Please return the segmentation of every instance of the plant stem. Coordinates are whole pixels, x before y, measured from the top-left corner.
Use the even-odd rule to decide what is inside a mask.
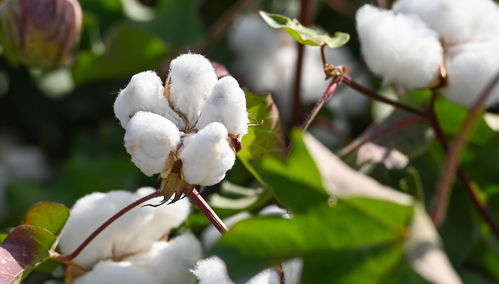
[[[301,101],[301,85],[303,69],[303,63],[305,55],[305,46],[297,42],[297,58],[295,68],[295,75],[293,85],[292,112],[291,121],[292,125],[299,125],[302,119],[303,111],[303,107]],[[308,26],[312,24],[314,15],[313,14],[314,0],[300,0],[301,6],[299,21],[305,26]]]
[[[354,142],[341,150],[338,156],[342,159],[344,159],[359,149],[363,145],[369,142],[375,141],[376,140],[394,131],[398,130],[407,126],[413,124],[420,122],[424,120],[424,118],[419,116],[412,116],[407,118],[406,118],[397,122],[370,135],[358,142]]]
[[[386,1],[387,0],[376,0],[374,1],[376,5],[377,6],[381,8],[387,8]]]
[[[320,110],[330,97],[333,95],[337,88],[341,80],[340,76],[335,78],[334,79],[333,78],[322,96],[316,104],[301,127],[303,131],[307,130],[311,123],[314,119]]]
[[[156,191],[139,199],[128,205],[112,216],[107,220],[100,226],[79,245],[73,252],[68,255],[61,255],[55,252],[51,253],[51,258],[64,262],[70,261],[78,256],[90,243],[93,240],[103,231],[110,225],[119,218],[131,210],[143,203],[154,198],[162,196],[162,194],[160,191]]]
[[[344,74],[342,77],[342,82],[366,96],[378,101],[391,105],[396,108],[409,112],[421,117],[426,117],[426,113],[411,106],[397,101],[392,100],[381,95],[359,84],[355,81],[348,75]]]
[[[200,209],[216,228],[222,234],[228,231],[228,228],[223,222],[220,218],[207,203],[203,198],[197,191],[194,187],[193,190],[188,193],[187,195],[192,202],[197,205],[199,209]]]
[[[455,140],[451,147],[447,147],[446,162],[439,180],[433,207],[431,213],[432,219],[435,224],[440,225],[444,220],[449,200],[451,193],[456,171],[459,166],[459,161],[461,153],[465,146],[467,138],[480,114],[486,102],[499,81],[499,72],[490,83],[485,88],[470,110],[466,118],[461,125],[461,127]]]

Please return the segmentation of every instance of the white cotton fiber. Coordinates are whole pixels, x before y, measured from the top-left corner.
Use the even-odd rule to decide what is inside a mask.
[[[183,54],[171,61],[169,74],[170,78],[170,100],[174,105],[176,110],[184,114],[187,118],[189,122],[188,128],[194,127],[200,114],[204,103],[210,94],[212,88],[218,81],[213,67],[208,59],[201,55],[197,54]]]
[[[163,96],[164,88],[161,79],[152,71],[144,71],[133,76],[126,88],[120,91],[120,92],[114,103],[114,109],[115,115],[119,120],[123,128],[126,128],[126,126],[131,117],[138,111],[146,111],[155,113],[161,115],[175,123],[181,123],[180,117],[170,108],[167,99]]]
[[[149,251],[126,258],[135,265],[148,273],[158,279],[158,283],[180,284],[189,283],[193,283],[194,277],[190,271],[194,265],[202,256],[202,250],[199,242],[191,233],[186,233],[166,242],[155,242]]]
[[[158,279],[153,275],[135,266],[131,263],[127,261],[116,262],[110,261],[101,261],[95,265],[92,270],[75,279],[73,284],[113,284],[117,283],[124,284],[159,284]]]
[[[374,7],[369,5],[365,5],[357,11],[356,18],[357,30],[360,40],[362,53],[367,64],[373,73],[383,77],[385,83],[395,83],[410,89],[426,87],[438,78],[439,72],[439,67],[443,57],[443,51],[437,34],[426,26],[421,20]]]
[[[435,30],[444,41],[447,46],[464,43],[471,41],[484,40],[488,39],[492,36],[496,36],[499,31],[499,23],[497,19],[499,16],[499,9],[497,4],[489,0],[399,0],[393,6],[394,11],[418,17],[426,23],[431,29]]]
[[[187,183],[192,184],[208,186],[213,185],[219,182],[225,177],[225,173],[234,165],[235,159],[235,155],[228,142],[228,135],[226,127],[217,121],[209,124],[197,133],[184,138],[182,147],[180,150],[179,155],[182,161],[182,171]]]
[[[237,135],[241,139],[247,132],[247,126],[249,122],[246,107],[246,100],[244,92],[239,86],[238,82],[232,76],[227,76],[222,78],[221,78],[213,88],[211,93],[202,110],[197,126],[198,129],[201,129],[213,122],[220,122],[226,127],[229,134]]]
[[[175,150],[180,140],[180,136],[178,128],[172,122],[161,116],[150,112],[143,112],[141,111],[136,113],[134,117],[129,122],[126,128],[126,132],[124,138],[125,145],[127,152],[131,155],[133,163],[147,176],[159,173],[164,170],[169,157],[170,152]]]
[[[449,48],[446,60],[446,64],[448,76],[448,87],[442,91],[444,96],[450,100],[465,107],[469,107],[473,105],[490,80],[499,72],[499,40],[487,41],[464,44]],[[499,87],[496,86],[486,105],[490,106],[499,102]]]
[[[173,225],[182,223],[188,215],[189,204],[185,201],[180,201],[172,205],[164,205],[158,208],[148,207],[136,207],[115,221],[92,241],[73,261],[79,265],[89,269],[100,260],[107,259],[117,259],[124,256],[149,249],[152,244],[170,231]],[[71,214],[62,234],[59,244],[62,253],[69,254],[97,228],[109,218],[129,204],[154,191],[152,188],[142,188],[136,193],[124,191],[113,191],[106,193],[93,193],[80,198],[71,209]],[[148,202],[154,204],[160,201],[159,197]],[[175,211],[177,208],[181,214]]]

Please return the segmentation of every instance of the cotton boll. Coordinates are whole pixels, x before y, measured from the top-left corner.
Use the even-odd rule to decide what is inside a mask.
[[[225,126],[218,122],[214,122],[207,125],[197,133],[184,138],[182,147],[180,150],[179,155],[182,162],[182,172],[187,183],[208,186],[213,185],[219,182],[225,177],[225,173],[234,165],[235,159],[235,155],[227,140],[228,134]]]
[[[152,243],[158,240],[171,230],[172,226],[182,223],[187,215],[187,201],[180,201],[173,205],[164,205],[159,208],[145,207],[136,207],[115,221],[92,241],[73,261],[79,265],[89,268],[101,259],[117,258],[149,249]],[[142,188],[136,193],[124,191],[113,191],[106,193],[92,193],[78,200],[72,208],[70,217],[63,231],[59,245],[63,254],[69,254],[98,227],[109,218],[126,206],[142,197],[153,192],[153,188]],[[147,202],[153,204],[159,202],[159,198]],[[183,213],[171,212],[178,208]]]
[[[439,77],[439,67],[443,57],[443,51],[437,34],[426,26],[421,20],[400,14],[396,14],[391,11],[382,10],[369,5],[365,5],[357,11],[356,17],[357,29],[360,39],[362,52],[368,66],[376,74],[383,77],[385,83],[395,83],[410,89],[426,87]]]
[[[149,112],[138,111],[135,115],[127,124],[126,131],[124,138],[125,145],[127,152],[131,155],[133,163],[147,176],[159,173],[165,169],[169,156],[170,152],[176,150],[177,145],[180,141],[180,136],[179,131],[173,123],[162,116]]]
[[[126,258],[133,263],[137,267],[142,269],[151,275],[158,279],[158,283],[181,284],[193,282],[194,278],[190,271],[194,265],[202,256],[202,250],[199,242],[190,232],[179,236],[167,242],[155,242],[149,251]]]
[[[200,284],[216,284],[221,283],[226,284],[230,284],[234,283],[228,275],[227,269],[224,262],[220,258],[216,257],[211,257],[206,259],[198,261],[195,267],[192,272],[198,279]]]
[[[477,42],[459,45],[448,49],[448,54],[446,58],[446,65],[448,77],[448,87],[443,92],[444,96],[450,100],[465,107],[471,107],[487,85],[499,71],[499,40],[493,41]],[[490,106],[499,103],[499,88],[496,87],[493,91],[485,105]]]
[[[135,266],[131,263],[127,261],[118,262],[106,261],[101,261],[95,265],[92,270],[75,279],[73,283],[76,284],[113,284],[117,283],[124,284],[155,284],[160,283],[155,277],[155,275],[151,274],[144,270]]]
[[[276,51],[280,46],[279,41],[276,41],[277,30],[274,29],[267,25],[258,14],[254,13],[255,14],[244,14],[236,18],[231,28],[228,32],[228,45],[237,52],[241,54],[256,53],[255,51],[258,50],[268,53],[270,51]]]
[[[146,111],[155,113],[161,115],[180,126],[183,123],[179,115],[172,110],[163,94],[164,90],[162,80],[152,71],[144,71],[133,76],[126,88],[121,90],[114,104],[114,109],[115,115],[120,121],[123,128],[126,128],[129,120],[137,111]]]
[[[201,238],[203,245],[205,249],[210,249],[216,242],[221,236],[220,232],[212,225],[209,225],[203,232],[201,236]],[[223,220],[224,224],[230,229],[234,225],[240,221],[251,217],[251,213],[245,211],[241,212]]]
[[[201,55],[197,54],[183,54],[171,61],[169,74],[170,78],[170,98],[175,108],[187,117],[189,124],[186,128],[191,128],[195,126],[202,109],[204,103],[210,94],[212,88],[218,81],[213,67],[208,59]]]
[[[232,76],[227,76],[220,79],[214,87],[210,96],[206,102],[198,121],[197,128],[200,129],[213,122],[221,122],[227,129],[228,133],[236,135],[241,139],[247,132],[247,126],[249,122],[248,118],[248,114],[246,110],[246,102],[245,95],[238,83]]]

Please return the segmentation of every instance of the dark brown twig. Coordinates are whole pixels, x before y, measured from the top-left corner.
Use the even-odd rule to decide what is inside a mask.
[[[463,122],[453,144],[447,149],[446,162],[443,169],[442,174],[439,180],[433,207],[431,213],[432,219],[436,225],[440,225],[444,220],[456,172],[459,166],[459,161],[461,153],[465,146],[467,138],[487,101],[495,87],[499,82],[499,72],[485,88],[470,110],[467,117]]]

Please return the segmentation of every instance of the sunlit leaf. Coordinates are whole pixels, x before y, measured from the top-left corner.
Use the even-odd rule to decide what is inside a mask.
[[[57,236],[61,231],[68,218],[70,213],[68,208],[62,204],[53,202],[39,202],[31,207],[25,215],[23,220],[23,224],[34,225],[45,229]]]
[[[348,42],[350,37],[348,33],[336,32],[334,36],[330,36],[329,34],[320,33],[299,23],[296,19],[292,19],[278,14],[267,13],[260,10],[260,15],[268,25],[274,28],[282,29],[292,36],[297,41],[302,44],[306,45],[319,46],[326,45],[331,48],[337,48],[343,46]]]

